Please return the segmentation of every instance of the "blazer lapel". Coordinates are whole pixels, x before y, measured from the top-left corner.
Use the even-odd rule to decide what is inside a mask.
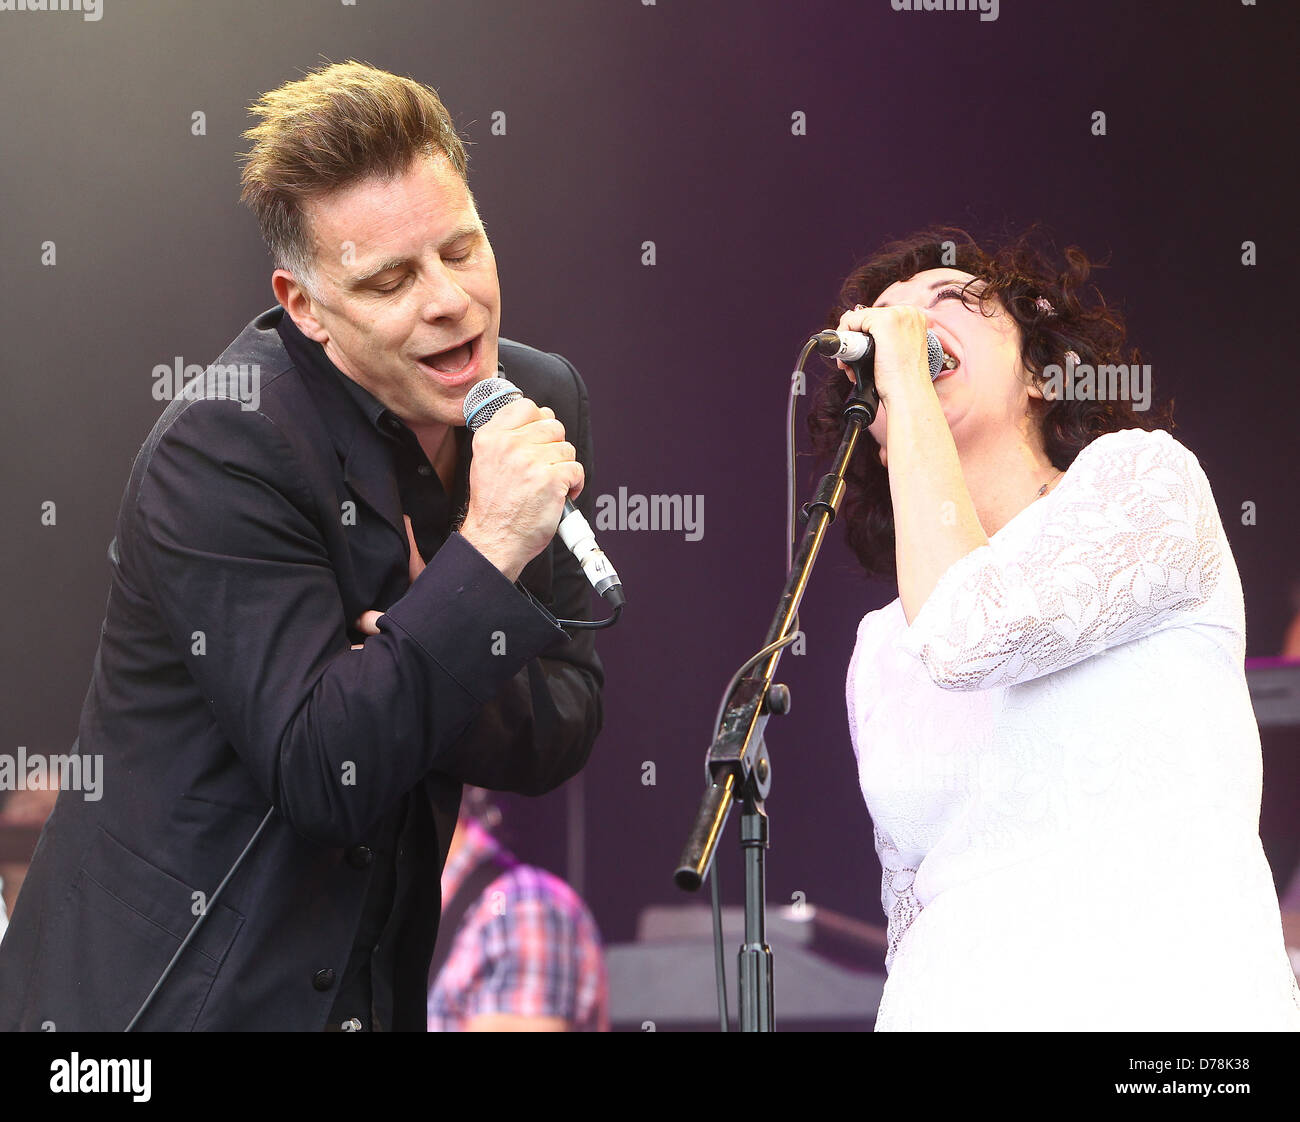
[[[390,524],[404,544],[407,540],[399,491],[392,465],[391,453],[384,440],[355,409],[356,417],[350,444],[343,452],[344,482],[348,489]]]

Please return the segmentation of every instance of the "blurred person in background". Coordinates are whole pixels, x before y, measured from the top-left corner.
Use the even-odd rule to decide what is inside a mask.
[[[501,813],[481,788],[467,788],[442,877],[442,924],[431,968],[428,1001],[428,1031],[608,1031],[608,980],[599,931],[587,906],[566,882],[546,871],[518,862],[492,835],[500,827]]]

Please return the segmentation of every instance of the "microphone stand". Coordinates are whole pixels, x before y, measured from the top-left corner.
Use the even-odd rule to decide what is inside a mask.
[[[739,952],[739,1014],[741,1031],[774,1031],[772,952],[765,940],[765,852],[769,844],[769,826],[765,803],[771,787],[771,766],[763,736],[768,717],[787,713],[791,702],[787,686],[772,682],[828,526],[834,520],[845,490],[845,473],[862,431],[874,418],[880,403],[874,385],[874,342],[870,342],[862,358],[848,364],[856,373],[856,386],[844,405],[845,432],[830,471],[822,479],[812,501],[804,508],[806,527],[763,648],[773,648],[759,670],[742,679],[727,702],[720,728],[708,754],[710,781],[673,878],[682,890],[697,891],[708,871],[734,801],[742,804],[741,845],[745,860],[745,905],[744,942]]]

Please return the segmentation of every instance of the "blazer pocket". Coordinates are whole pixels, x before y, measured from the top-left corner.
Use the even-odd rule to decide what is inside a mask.
[[[80,970],[79,1005],[93,1022],[84,1028],[111,1031],[125,1030],[208,902],[197,891],[126,848],[101,827],[82,861],[70,891],[70,923],[66,931],[73,955],[83,949],[82,961],[99,963],[99,970]],[[218,972],[243,923],[245,916],[220,903],[208,908],[209,915],[141,1019],[141,1029],[187,1031],[193,1028]]]

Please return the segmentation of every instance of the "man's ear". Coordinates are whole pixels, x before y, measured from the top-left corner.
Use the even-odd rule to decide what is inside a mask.
[[[329,338],[328,332],[316,316],[314,302],[306,290],[289,270],[276,268],[272,275],[272,287],[277,300],[304,336],[323,345]]]

